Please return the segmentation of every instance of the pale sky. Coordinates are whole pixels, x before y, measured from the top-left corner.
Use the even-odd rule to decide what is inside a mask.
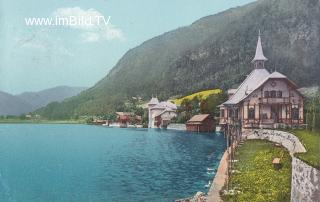
[[[63,1],[53,0],[30,0],[26,1],[16,0],[0,0],[0,90],[14,94],[26,91],[36,91],[61,85],[90,87],[105,76],[108,72],[128,50],[151,38],[176,28],[188,25],[202,17],[220,12],[232,7],[244,5],[254,0],[134,0],[93,0],[89,1],[81,0],[67,0]],[[76,26],[27,26],[24,18],[33,17],[46,17],[76,15],[92,15],[94,14],[102,15],[107,19],[110,15],[110,20],[107,26],[95,28]]]

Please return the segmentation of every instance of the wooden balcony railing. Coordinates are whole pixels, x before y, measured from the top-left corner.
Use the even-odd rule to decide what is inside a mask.
[[[263,104],[289,104],[290,102],[290,98],[288,97],[285,97],[281,98],[259,98],[260,103]]]

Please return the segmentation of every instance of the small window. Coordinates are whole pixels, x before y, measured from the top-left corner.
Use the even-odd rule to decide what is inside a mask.
[[[229,117],[234,118],[236,118],[237,120],[238,116],[238,109],[229,109]]]
[[[237,120],[238,118],[239,110],[237,109],[235,109],[235,113],[234,116]]]
[[[222,109],[220,111],[220,117],[224,117],[225,115],[225,111],[226,110]]]
[[[229,117],[234,117],[234,111],[231,109],[229,109]]]
[[[270,97],[272,98],[276,98],[276,90],[275,92],[274,90],[270,92]]]
[[[282,98],[282,91],[277,91],[277,96],[278,98]]]
[[[264,91],[264,96],[265,98],[269,98],[269,91]]]
[[[292,119],[297,120],[299,119],[299,108],[295,108],[297,107],[293,108],[292,109]]]
[[[253,108],[249,108],[248,111],[248,119],[255,119],[255,109]]]
[[[268,117],[267,113],[263,113],[262,115],[262,119],[268,119]]]

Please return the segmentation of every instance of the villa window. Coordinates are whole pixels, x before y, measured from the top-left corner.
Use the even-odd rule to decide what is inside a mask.
[[[292,108],[292,119],[297,120],[299,119],[299,108],[295,107],[296,108]]]
[[[282,98],[282,91],[277,91],[277,96],[278,98]]]
[[[262,115],[262,119],[268,119],[268,114],[267,113],[263,113]]]
[[[237,109],[235,109],[235,113],[234,116],[237,120],[238,118],[239,110]]]
[[[225,117],[225,111],[226,110],[222,109],[220,111],[220,117]]]
[[[269,91],[264,91],[264,97],[267,98],[269,97]]]
[[[272,98],[276,98],[276,90],[275,92],[274,90],[270,92],[270,97]]]
[[[234,111],[231,109],[229,109],[229,117],[234,117]]]
[[[238,109],[229,109],[229,117],[233,118],[238,119]]]
[[[248,119],[255,119],[255,109],[253,108],[249,108],[248,111]]]

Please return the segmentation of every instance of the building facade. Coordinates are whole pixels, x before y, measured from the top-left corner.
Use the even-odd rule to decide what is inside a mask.
[[[243,128],[274,128],[300,125],[304,123],[304,116],[303,112],[304,102],[304,98],[298,90],[298,86],[284,75],[276,71],[270,74],[264,65],[267,60],[263,53],[260,34],[259,35],[255,56],[252,61],[254,69],[237,89],[231,89],[228,91],[229,99],[220,106],[220,125],[229,124],[236,121],[241,124]]]
[[[190,120],[187,121],[186,125],[187,131],[194,132],[213,132],[215,127],[214,121],[213,117],[210,116],[210,114],[201,114],[193,116]]]
[[[176,117],[177,116],[176,112],[177,108],[175,104],[172,103],[167,101],[159,102],[160,101],[156,98],[153,98],[149,101],[148,106],[148,113],[149,111],[148,118],[148,127],[151,128],[166,128],[169,124],[172,118]]]

